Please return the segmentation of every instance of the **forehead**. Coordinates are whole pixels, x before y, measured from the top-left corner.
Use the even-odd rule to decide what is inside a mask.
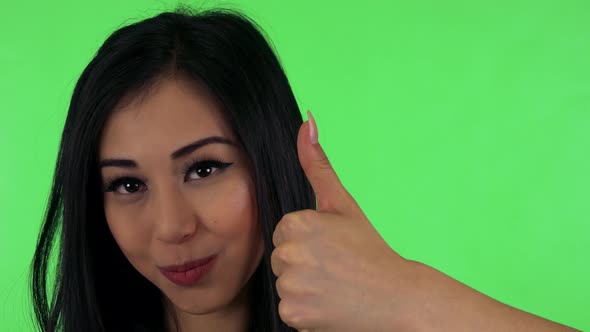
[[[234,138],[229,126],[224,119],[218,102],[205,86],[199,83],[180,78],[170,78],[159,82],[143,97],[136,96],[127,98],[127,102],[118,107],[112,112],[103,129],[100,146],[100,153],[101,157],[146,151],[146,147],[155,152],[160,151],[167,154],[183,145],[208,136],[222,136],[233,140]]]

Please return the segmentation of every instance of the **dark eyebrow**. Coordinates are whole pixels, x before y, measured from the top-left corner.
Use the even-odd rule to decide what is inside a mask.
[[[170,159],[177,159],[187,155],[206,145],[215,143],[226,144],[234,146],[238,146],[234,142],[230,140],[223,137],[217,136],[209,136],[211,137],[204,138],[191,143],[178,149],[171,154]],[[99,162],[99,168],[108,167],[115,167],[136,168],[137,164],[135,161],[127,159],[104,159]]]
[[[217,136],[212,136],[202,139],[198,140],[185,146],[178,149],[171,154],[171,159],[177,159],[184,156],[189,154],[198,149],[206,145],[215,143],[226,144],[234,146],[238,146],[234,142],[230,140],[223,137]]]
[[[132,160],[120,159],[104,159],[99,162],[99,168],[108,167],[120,167],[131,168],[135,168],[137,167],[137,163],[136,162]]]

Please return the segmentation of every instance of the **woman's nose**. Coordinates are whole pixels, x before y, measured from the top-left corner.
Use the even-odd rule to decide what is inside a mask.
[[[168,243],[181,243],[193,237],[197,230],[199,222],[197,214],[187,197],[177,188],[157,192],[152,202],[155,206],[153,218],[155,234],[158,240]]]

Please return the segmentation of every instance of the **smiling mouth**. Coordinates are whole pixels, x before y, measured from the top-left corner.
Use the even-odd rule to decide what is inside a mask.
[[[163,267],[160,267],[160,270],[167,272],[185,272],[189,270],[193,269],[206,264],[208,263],[216,257],[216,255],[212,255],[201,259],[195,260],[179,265],[171,265]]]
[[[191,286],[199,282],[205,274],[211,270],[215,264],[217,255],[213,255],[206,258],[190,262],[180,265],[169,266],[160,268],[161,273],[172,282],[180,286],[186,287]]]

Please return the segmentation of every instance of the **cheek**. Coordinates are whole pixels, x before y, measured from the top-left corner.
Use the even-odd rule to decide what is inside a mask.
[[[105,215],[108,226],[113,237],[121,250],[127,258],[136,268],[140,265],[142,260],[148,257],[148,251],[150,240],[147,230],[142,228],[141,225],[134,222],[137,218],[133,216],[131,209],[124,209],[117,205],[110,203],[105,198]]]
[[[210,214],[211,218],[207,221],[213,223],[211,226],[215,232],[229,240],[246,239],[256,231],[258,224],[255,197],[251,184],[245,181],[235,181],[230,185],[225,187],[222,193],[216,195],[217,203],[210,206],[213,208]]]

